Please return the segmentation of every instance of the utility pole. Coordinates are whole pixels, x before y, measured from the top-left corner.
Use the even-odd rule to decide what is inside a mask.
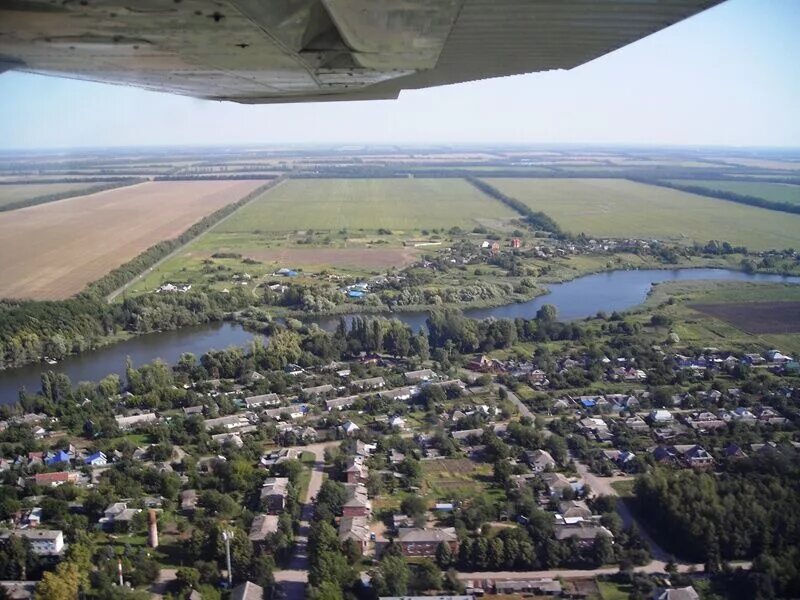
[[[229,590],[232,586],[232,570],[231,561],[230,542],[233,536],[233,532],[229,530],[224,530],[222,533],[224,541],[225,541],[226,549],[227,571],[228,575],[228,584]]]

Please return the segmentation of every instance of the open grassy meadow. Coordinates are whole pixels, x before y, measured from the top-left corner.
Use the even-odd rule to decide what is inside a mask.
[[[706,188],[710,190],[719,190],[747,196],[752,196],[775,202],[780,202],[800,205],[800,185],[780,183],[748,181],[710,180],[678,179],[668,181],[674,184],[686,186],[697,186]]]
[[[765,327],[768,323],[764,321],[763,333],[751,333],[736,325],[736,316],[744,315],[742,323],[746,327],[752,318],[752,324],[759,324],[757,317],[766,302],[780,311],[781,302],[787,309],[769,317],[776,322],[780,322],[784,315],[789,318],[791,310],[800,300],[800,285],[772,283],[687,281],[662,283],[655,286],[640,315],[644,323],[654,311],[667,316],[674,321],[671,328],[680,338],[680,345],[712,346],[749,352],[776,348],[793,355],[800,354],[800,333],[768,333],[776,329]],[[698,310],[712,304],[720,317]],[[727,309],[730,315],[721,313]]]
[[[79,194],[82,191],[98,185],[97,183],[85,182],[79,183],[47,183],[25,184],[6,184],[0,185],[0,209],[10,204],[50,195],[54,194],[71,193]]]
[[[696,241],[703,242],[713,239],[746,246],[752,249],[787,248],[800,246],[800,215],[787,214],[620,179],[506,179],[487,179],[488,183],[505,193],[551,216],[567,231],[602,237],[624,237],[653,238],[689,243]]]
[[[0,213],[0,255],[5,259],[0,266],[0,297],[14,298],[57,299],[69,297],[109,271],[131,259],[158,242],[175,237],[205,216],[243,197],[262,184],[257,181],[182,181],[178,182],[149,182],[16,210]]]
[[[311,179],[286,181],[238,212],[214,231],[222,233],[278,232],[308,230],[350,231],[387,229],[412,232],[427,229],[459,227],[471,228],[479,223],[479,219],[513,218],[517,215],[500,203],[484,195],[465,181],[458,179],[410,179]]]

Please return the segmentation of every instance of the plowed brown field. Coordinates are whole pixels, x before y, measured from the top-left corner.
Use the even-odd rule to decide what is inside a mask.
[[[264,182],[257,181],[195,181],[191,182],[151,182],[21,209],[0,214],[0,298],[59,299],[69,297],[114,268],[133,258],[157,242],[178,236],[201,218],[245,196]]]

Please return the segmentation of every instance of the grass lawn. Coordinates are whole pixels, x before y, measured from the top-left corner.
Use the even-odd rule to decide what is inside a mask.
[[[598,586],[600,590],[602,599],[605,600],[627,600],[630,598],[630,594],[633,590],[631,585],[626,585],[603,581],[598,581]]]
[[[595,236],[655,238],[684,243],[705,242],[714,239],[754,249],[787,248],[800,246],[800,215],[787,214],[620,179],[487,179],[487,182],[503,192],[524,202],[534,209],[543,211],[553,218],[567,231]]]
[[[709,180],[678,179],[668,181],[678,185],[703,187],[712,190],[719,190],[737,194],[756,197],[771,201],[800,205],[800,185],[767,182],[747,181]]]
[[[611,483],[611,486],[621,497],[626,498],[633,497],[634,495],[633,489],[634,489],[635,480],[631,479],[632,480],[618,481]]]
[[[301,502],[304,502],[306,497],[311,476],[311,470],[315,462],[315,455],[311,452],[305,451],[299,456],[304,468],[300,473],[298,481],[298,496]]]
[[[406,231],[454,227],[471,228],[477,224],[479,218],[511,218],[519,216],[499,202],[484,195],[462,179],[306,179],[287,181],[253,202],[215,229],[219,233],[249,233],[262,231],[333,230],[347,229],[351,232],[358,230],[396,229]]]
[[[445,500],[457,494],[473,497],[485,492],[489,487],[492,469],[489,464],[476,463],[468,459],[451,459],[423,462],[423,492],[430,494],[441,500]]]
[[[186,540],[178,535],[161,532],[159,536],[159,547],[151,551],[162,567],[178,567],[192,564],[192,559],[187,555],[186,546]],[[147,536],[143,534],[103,534],[98,541],[99,544],[112,547],[120,554],[126,546],[139,547],[147,547]]]
[[[671,328],[680,338],[680,348],[687,345],[710,346],[749,352],[778,348],[791,355],[800,354],[800,333],[752,335],[722,320],[692,309],[689,305],[697,303],[731,303],[800,301],[800,285],[771,283],[688,281],[684,282],[669,282],[658,284],[644,305],[645,309],[634,317],[645,323],[656,306],[658,314],[663,314],[674,320]],[[657,336],[654,342],[662,342],[668,331],[665,327],[653,332]],[[669,299],[675,300],[674,304],[666,304]]]

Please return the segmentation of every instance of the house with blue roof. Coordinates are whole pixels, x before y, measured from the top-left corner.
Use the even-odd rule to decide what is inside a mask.
[[[48,466],[60,463],[69,463],[71,459],[71,455],[63,450],[60,450],[45,460],[45,462]]]
[[[107,465],[107,457],[102,451],[98,451],[88,456],[84,459],[84,464],[91,466],[103,466]]]

